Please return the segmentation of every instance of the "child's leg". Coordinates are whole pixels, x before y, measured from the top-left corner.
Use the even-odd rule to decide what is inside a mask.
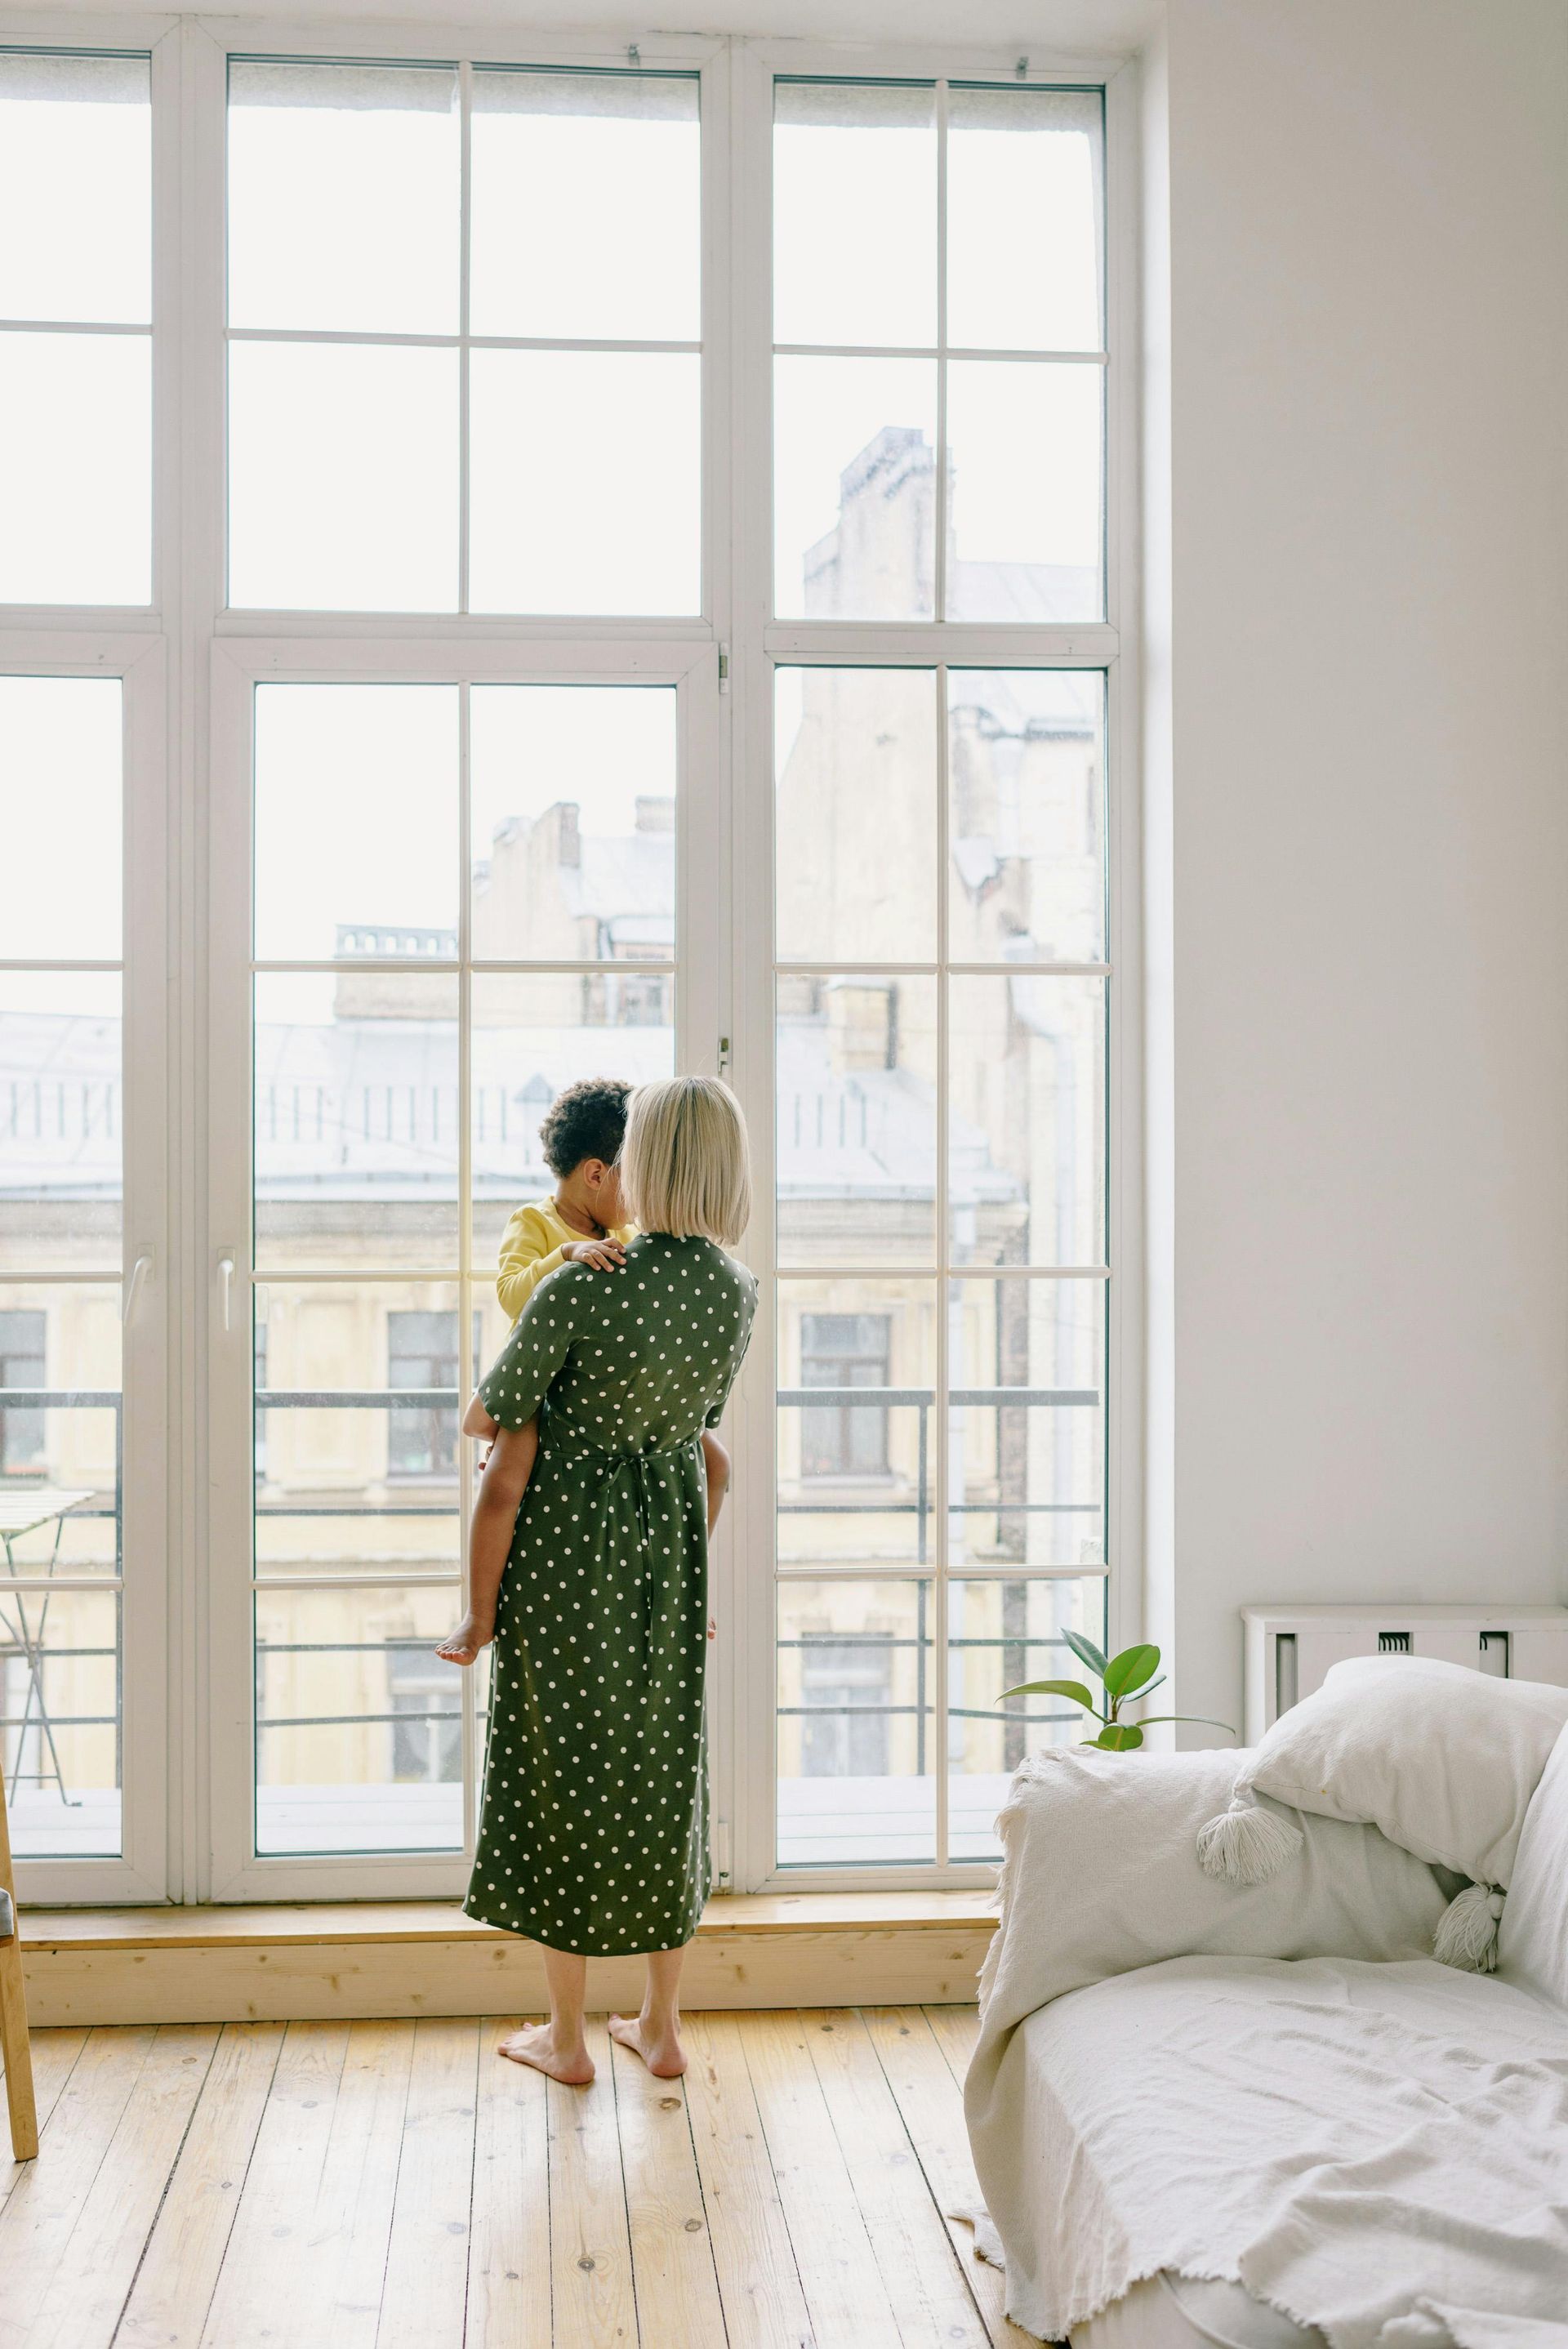
[[[552,2007],[549,2023],[524,2026],[500,2044],[500,2052],[515,2061],[527,2064],[565,2085],[587,2085],[595,2075],[583,2033],[586,1959],[545,1946],[542,1949]]]
[[[700,1439],[707,1477],[707,1522],[708,1537],[711,1540],[727,1491],[730,1475],[730,1457],[725,1445],[714,1433],[705,1430]],[[707,1634],[711,1641],[717,1635],[716,1623],[710,1613]]]
[[[656,2077],[674,2078],[686,2071],[686,2059],[679,2036],[678,1989],[687,1945],[676,1950],[652,1953],[646,1958],[647,1978],[641,2014],[635,2018],[610,2017],[610,2034],[640,2056]]]
[[[538,1424],[535,1419],[518,1431],[501,1431],[487,1460],[470,1536],[467,1614],[452,1635],[436,1649],[439,1658],[465,1666],[470,1665],[493,1638],[500,1586],[511,1547],[515,1521],[538,1452]]]

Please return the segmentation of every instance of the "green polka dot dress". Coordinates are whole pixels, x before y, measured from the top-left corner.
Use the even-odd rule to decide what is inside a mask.
[[[706,1484],[699,1434],[717,1423],[748,1341],[757,1297],[753,1277],[710,1241],[654,1234],[636,1237],[615,1272],[569,1263],[541,1283],[480,1393],[491,1417],[512,1429],[541,1414],[541,1444],[501,1583],[494,1645],[488,1753],[477,1855],[465,1908],[473,1918],[589,1957],[676,1949],[692,1938],[709,1889],[705,1693],[707,1602]]]

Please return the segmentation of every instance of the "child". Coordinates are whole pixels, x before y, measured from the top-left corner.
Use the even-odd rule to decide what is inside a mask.
[[[574,1260],[608,1272],[620,1268],[635,1226],[623,1222],[618,1164],[631,1087],[622,1080],[589,1078],[569,1087],[557,1098],[540,1129],[546,1164],[558,1179],[554,1194],[516,1209],[502,1234],[496,1286],[499,1300],[514,1324],[538,1285],[564,1263]],[[503,1554],[488,1568],[479,1567],[471,1552],[468,1612],[455,1632],[436,1650],[443,1660],[468,1666],[492,1639]],[[713,1531],[728,1485],[730,1464],[727,1449],[710,1431],[701,1436],[707,1478],[709,1534]],[[524,1492],[538,1449],[537,1420],[521,1431],[519,1449]]]

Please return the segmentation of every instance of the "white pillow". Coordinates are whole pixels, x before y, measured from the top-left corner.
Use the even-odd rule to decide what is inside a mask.
[[[1225,1749],[1110,1754],[1087,1746],[1043,1752],[1021,1764],[997,1824],[1005,1853],[1001,1889],[1002,1919],[982,1975],[982,2000],[991,2029],[991,1997],[998,1989],[1015,2021],[1060,1995],[1110,1976],[1184,1956],[1337,1957],[1387,1961],[1429,1956],[1447,1898],[1433,1870],[1366,1826],[1267,1812],[1293,1827],[1295,1863],[1274,1881],[1243,1890],[1212,1880],[1193,1858],[1193,1837],[1252,1754]]]
[[[1391,1841],[1426,1861],[1472,1879],[1475,1889],[1458,1896],[1436,1947],[1449,1962],[1491,1968],[1503,1889],[1511,1876],[1525,1813],[1568,1714],[1568,1688],[1500,1678],[1433,1659],[1397,1653],[1349,1660],[1333,1667],[1319,1689],[1279,1718],[1238,1775],[1229,1812],[1210,1822],[1199,1837],[1199,1855],[1209,1873],[1237,1882],[1264,1881],[1294,1849],[1295,1830],[1276,1814],[1259,1812],[1247,1800],[1254,1790],[1297,1809],[1339,1819],[1373,1823]]]

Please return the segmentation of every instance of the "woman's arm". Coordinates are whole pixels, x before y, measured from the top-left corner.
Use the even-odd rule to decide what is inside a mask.
[[[517,1516],[538,1452],[538,1426],[535,1419],[520,1429],[493,1429],[497,1437],[484,1470],[471,1523],[467,1615],[453,1634],[436,1650],[444,1660],[469,1666],[493,1637],[500,1581],[511,1551]]]
[[[480,1393],[476,1392],[466,1411],[462,1423],[461,1432],[464,1435],[484,1441],[494,1439],[499,1423],[490,1413],[482,1402]]]

